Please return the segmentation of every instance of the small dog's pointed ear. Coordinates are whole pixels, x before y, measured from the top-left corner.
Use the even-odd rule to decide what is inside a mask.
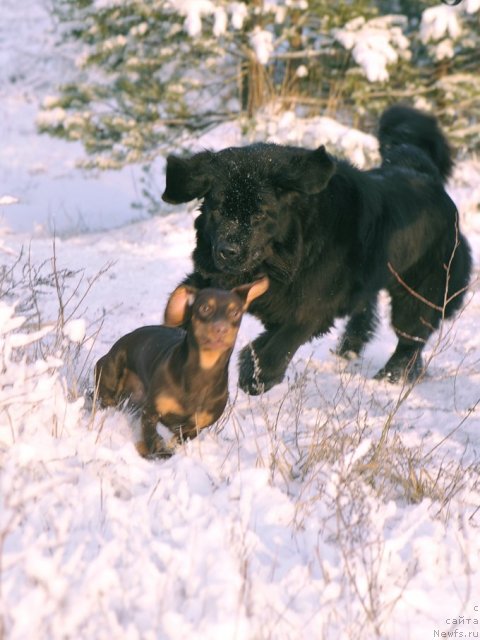
[[[187,313],[194,301],[197,293],[196,289],[187,285],[179,285],[170,296],[164,314],[164,325],[171,327],[177,327],[183,324],[187,317]]]
[[[232,291],[238,295],[244,302],[244,310],[246,310],[253,300],[254,300],[266,292],[269,287],[270,282],[267,276],[263,276],[254,282],[236,287]]]
[[[210,189],[212,184],[211,163],[214,154],[211,152],[202,152],[189,158],[184,159],[173,155],[167,156],[166,177],[166,186],[162,198],[165,202],[172,204],[181,204],[204,196]]]

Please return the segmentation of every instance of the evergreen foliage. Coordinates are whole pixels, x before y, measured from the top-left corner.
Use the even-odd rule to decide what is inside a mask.
[[[400,99],[436,112],[459,145],[471,150],[480,146],[480,79],[478,67],[480,0],[466,0],[457,7],[431,4],[425,0],[391,0],[387,1],[345,0],[335,3],[325,0],[121,0],[51,0],[64,29],[65,38],[78,40],[82,47],[78,78],[60,87],[58,95],[47,99],[37,121],[42,131],[71,140],[81,140],[89,156],[88,164],[101,168],[117,168],[129,163],[147,162],[193,132],[241,114],[251,118],[268,104],[278,109],[295,109],[302,115],[330,115],[350,124],[368,129],[385,106]]]

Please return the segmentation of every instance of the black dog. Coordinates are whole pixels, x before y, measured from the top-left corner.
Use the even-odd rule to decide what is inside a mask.
[[[472,268],[469,247],[459,230],[458,210],[443,188],[453,166],[450,148],[434,117],[405,106],[395,105],[382,114],[379,131],[382,166],[365,172],[329,155],[323,146],[315,150],[269,144],[255,144],[241,148],[228,148],[217,153],[206,151],[187,159],[168,157],[164,201],[176,204],[199,198],[203,199],[195,224],[197,243],[193,254],[194,271],[185,281],[198,287],[220,286],[229,288],[250,280],[259,272],[269,275],[270,290],[249,308],[262,322],[267,330],[241,353],[239,382],[244,391],[255,394],[280,382],[292,357],[301,344],[330,330],[336,318],[350,316],[337,352],[342,355],[358,354],[375,331],[378,290],[386,288],[391,296],[391,320],[398,339],[396,350],[376,378],[416,380],[422,370],[422,348],[443,317],[449,317],[460,307]]]

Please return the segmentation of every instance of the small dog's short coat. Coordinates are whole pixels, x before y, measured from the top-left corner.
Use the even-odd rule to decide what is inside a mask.
[[[228,397],[228,367],[243,314],[251,302],[265,292],[269,285],[268,278],[264,277],[251,283],[237,287],[229,291],[209,288],[199,291],[192,287],[180,284],[171,295],[165,311],[165,325],[141,327],[122,337],[113,346],[108,353],[99,359],[95,367],[95,381],[102,406],[114,406],[128,398],[135,407],[142,409],[142,441],[136,445],[142,456],[169,456],[172,451],[172,443],[168,444],[156,431],[158,420],[172,431],[173,441],[195,437],[199,431],[218,420],[225,408]]]

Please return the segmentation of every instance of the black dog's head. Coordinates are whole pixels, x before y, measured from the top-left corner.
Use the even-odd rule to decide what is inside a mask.
[[[292,221],[291,211],[296,209],[295,200],[315,195],[324,189],[334,172],[334,163],[323,147],[311,151],[294,147],[285,147],[272,144],[256,144],[241,148],[230,148],[217,152],[203,152],[186,159],[170,155],[167,160],[166,188],[162,198],[167,202],[174,204],[184,203],[197,198],[204,199],[201,206],[202,218],[201,227],[202,235],[215,267],[220,272],[234,274],[259,271],[260,267],[272,254],[275,243],[283,243],[289,234]]]

